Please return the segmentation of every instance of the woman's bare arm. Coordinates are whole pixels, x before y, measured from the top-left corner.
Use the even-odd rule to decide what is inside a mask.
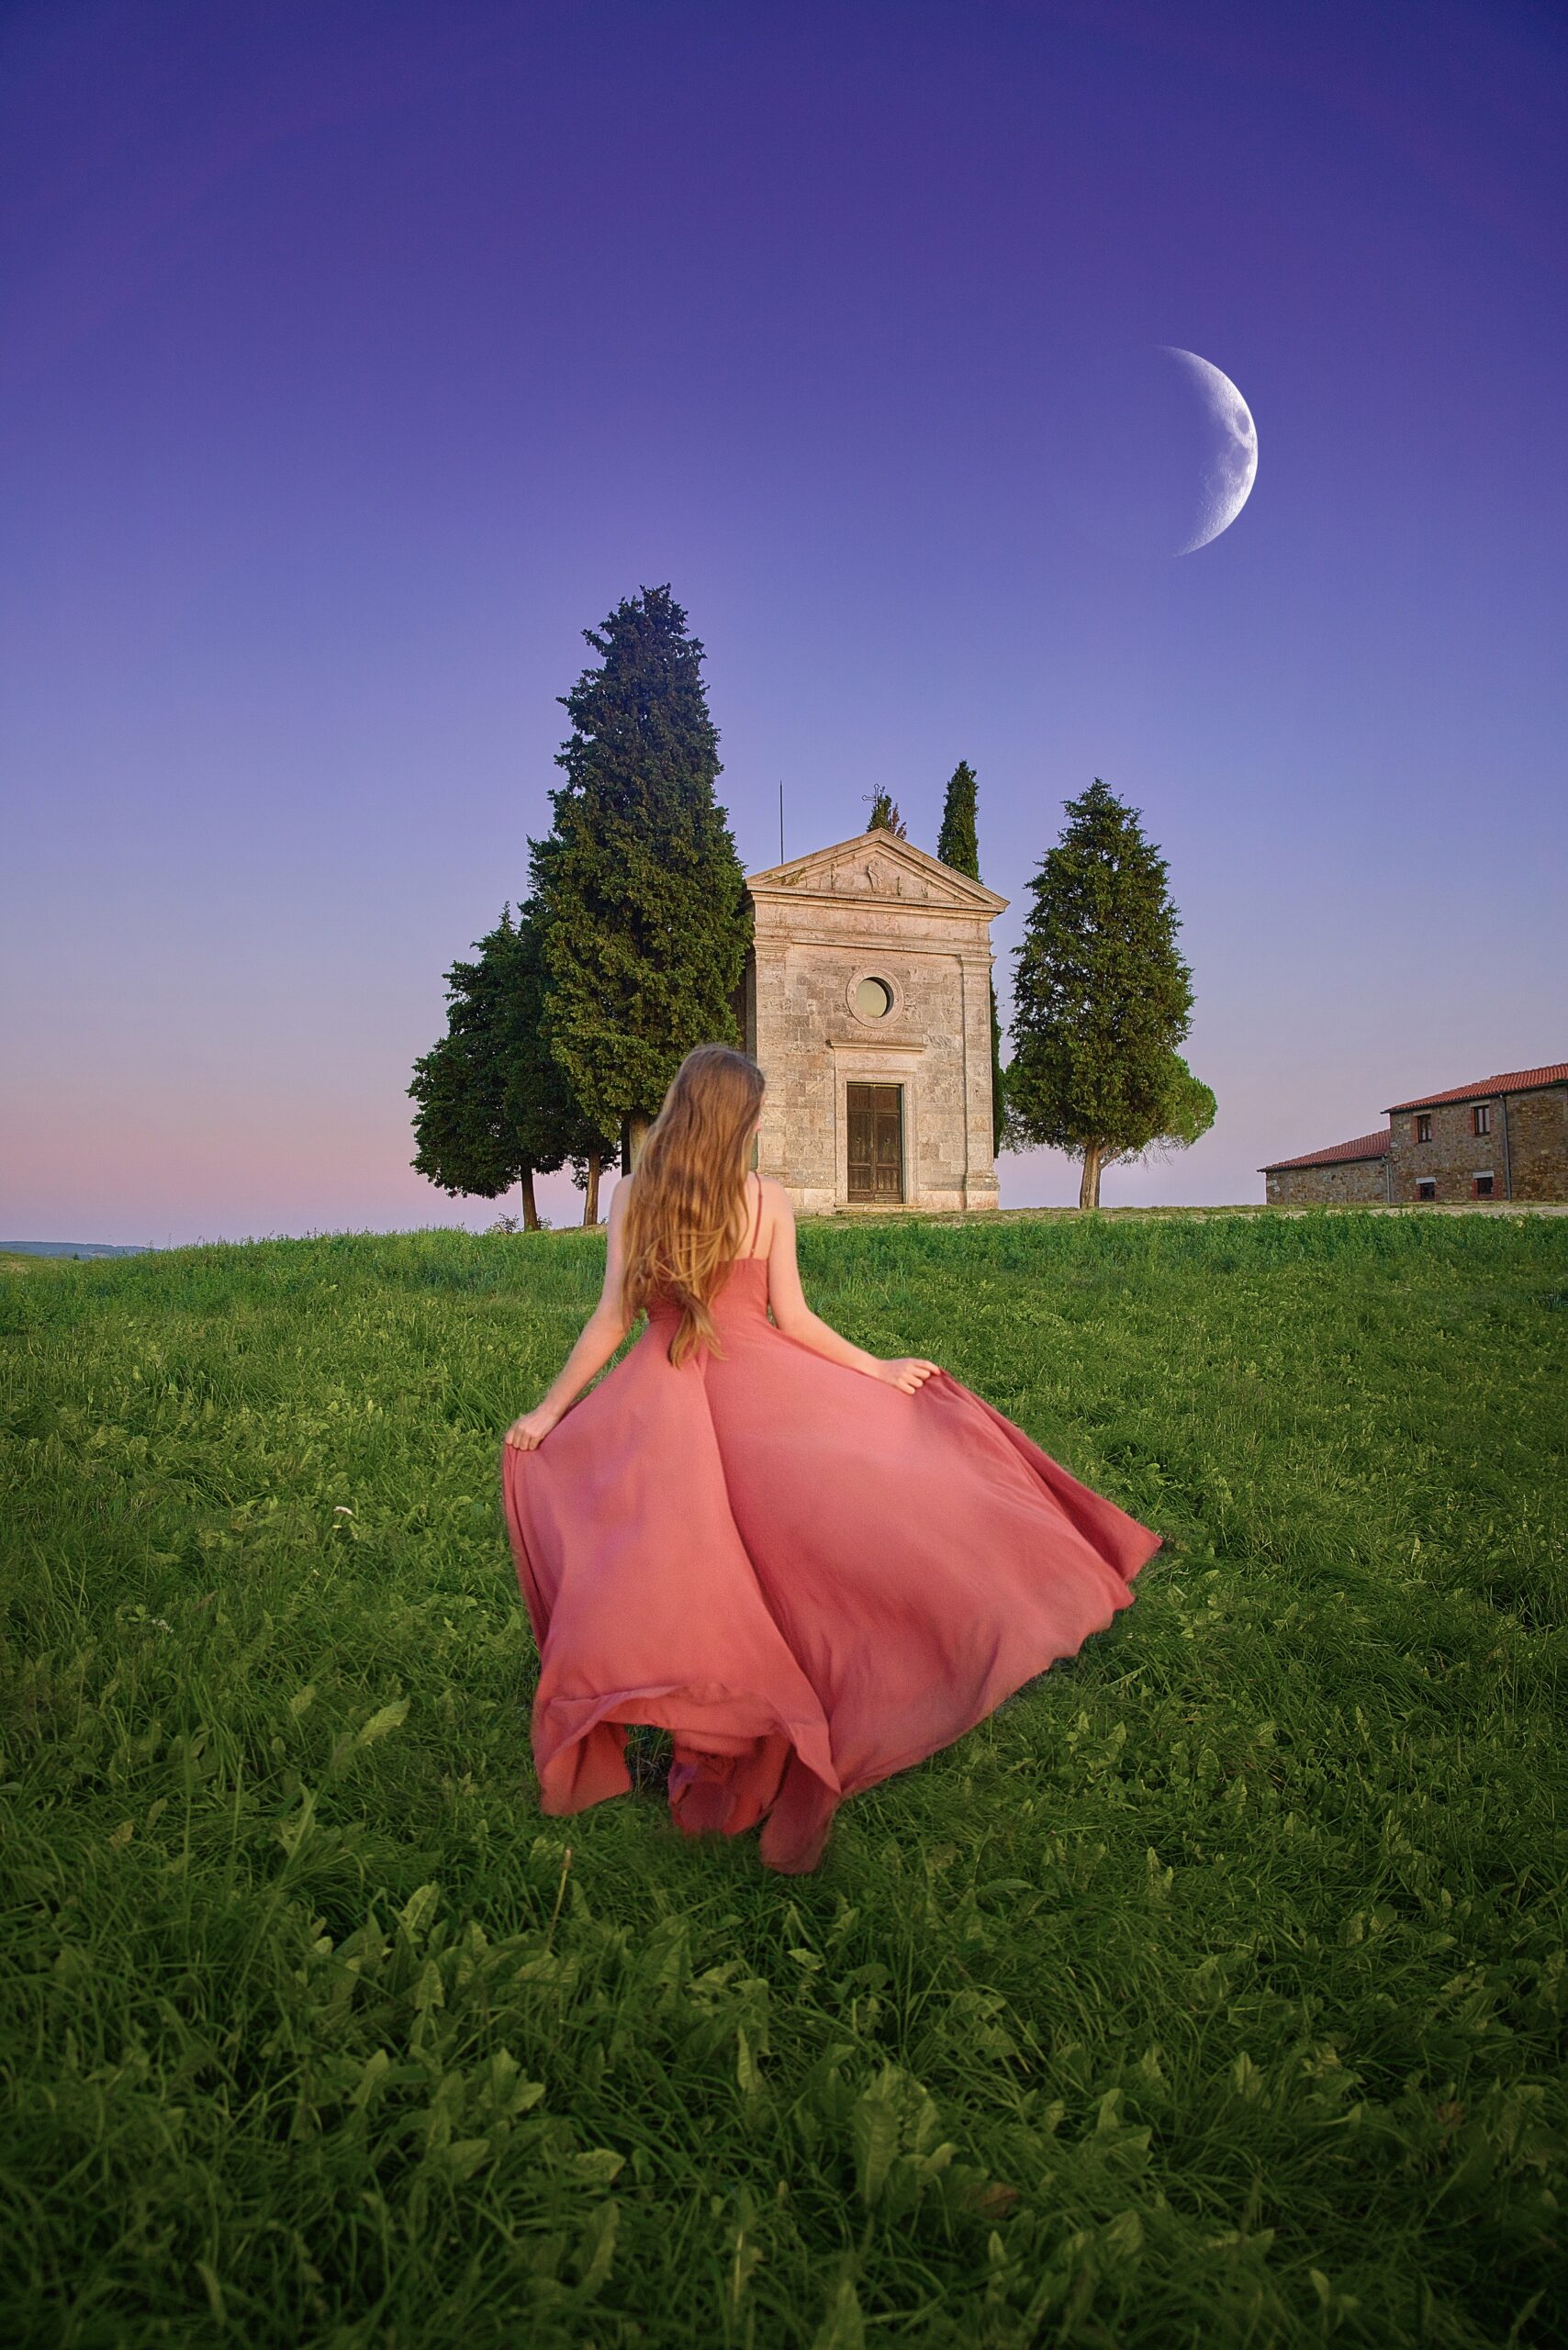
[[[507,1432],[506,1441],[525,1451],[535,1448],[617,1350],[630,1326],[621,1308],[621,1281],[624,1259],[623,1227],[628,1179],[621,1179],[613,1189],[609,1208],[606,1270],[600,1297],[561,1370],[540,1404],[519,1418]]]
[[[923,1358],[880,1359],[852,1344],[809,1307],[804,1297],[798,1267],[795,1219],[788,1194],[778,1181],[768,1180],[766,1193],[774,1216],[767,1259],[769,1296],[776,1323],[783,1334],[826,1359],[912,1393],[941,1367]]]

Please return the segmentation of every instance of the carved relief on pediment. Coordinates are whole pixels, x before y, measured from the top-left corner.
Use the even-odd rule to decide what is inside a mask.
[[[833,892],[924,900],[930,897],[929,886],[922,877],[910,873],[888,858],[874,856],[835,865],[828,877],[827,886]]]
[[[963,877],[919,857],[907,845],[888,839],[839,844],[833,851],[824,850],[778,867],[756,878],[766,890],[868,900],[967,913],[980,912],[974,901],[977,887]]]

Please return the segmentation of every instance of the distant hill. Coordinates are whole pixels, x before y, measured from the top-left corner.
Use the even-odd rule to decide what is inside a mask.
[[[0,1241],[0,1255],[16,1254],[86,1259],[122,1256],[147,1252],[149,1244],[124,1246],[44,1241]]]

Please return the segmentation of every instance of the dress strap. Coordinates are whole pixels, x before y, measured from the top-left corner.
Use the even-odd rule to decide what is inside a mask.
[[[757,1193],[756,1225],[753,1229],[749,1214],[747,1228],[748,1236],[745,1254],[749,1259],[754,1253],[756,1240],[759,1233],[762,1200],[760,1179],[759,1175],[756,1179]]]

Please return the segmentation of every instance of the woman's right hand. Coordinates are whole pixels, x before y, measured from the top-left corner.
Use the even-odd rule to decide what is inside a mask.
[[[914,1393],[929,1376],[940,1373],[941,1366],[924,1358],[884,1359],[878,1366],[877,1377],[906,1393]]]
[[[506,1432],[505,1442],[522,1451],[534,1450],[556,1424],[556,1416],[541,1406],[517,1419]]]

